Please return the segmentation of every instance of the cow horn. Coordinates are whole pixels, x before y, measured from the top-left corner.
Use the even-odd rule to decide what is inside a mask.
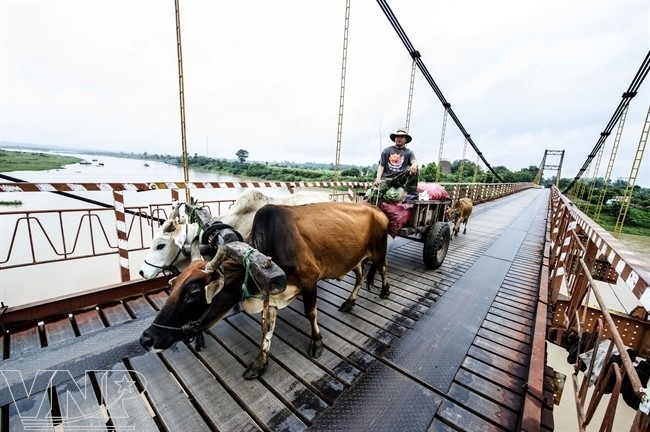
[[[211,273],[218,269],[225,260],[227,256],[225,249],[225,246],[221,245],[218,249],[216,254],[212,260],[205,266],[204,271]]]
[[[191,242],[190,252],[190,256],[192,261],[197,260],[202,260],[202,255],[200,249],[200,243],[197,235],[197,237]]]
[[[179,202],[178,205],[175,207],[173,209],[168,218],[168,220],[172,220],[178,218],[181,204]]]

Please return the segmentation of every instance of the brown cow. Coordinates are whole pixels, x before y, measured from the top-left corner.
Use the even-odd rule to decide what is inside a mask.
[[[461,222],[464,226],[463,234],[466,234],[467,223],[473,209],[473,201],[469,198],[461,198],[454,202],[448,211],[448,215],[449,219],[454,226],[453,230],[452,235],[457,235],[460,229]]]
[[[167,273],[177,274],[190,264],[189,251],[192,240],[202,232],[198,223],[185,220],[178,220],[180,204],[174,210],[168,219],[154,236],[148,253],[139,272],[142,277],[149,279],[156,277],[162,272]],[[296,205],[328,201],[327,193],[303,191],[287,196],[273,197],[267,196],[255,189],[250,189],[243,192],[226,214],[220,217],[222,223],[228,225],[238,232],[245,241],[249,235],[254,216],[257,210],[267,204]]]
[[[169,298],[158,313],[151,327],[143,332],[140,342],[144,348],[153,351],[163,351],[179,340],[195,337],[200,343],[203,329],[212,327],[232,308],[241,301],[243,308],[250,313],[262,312],[262,341],[259,354],[244,373],[244,378],[254,378],[262,374],[267,367],[271,341],[278,309],[285,307],[302,294],[305,314],[311,325],[311,339],[308,352],[311,357],[318,358],[323,350],[322,338],[317,322],[317,284],[318,280],[340,278],[353,269],[356,277],[355,286],[350,296],[340,308],[345,311],[352,309],[362,280],[362,262],[367,259],[373,262],[366,279],[369,286],[378,268],[382,278],[381,299],[390,295],[386,275],[386,263],[388,220],[385,214],[376,207],[366,204],[329,202],[296,206],[266,205],[256,213],[249,242],[251,246],[272,259],[286,274],[286,288],[283,292],[264,298],[252,281],[248,281],[250,297],[242,298],[242,284],[245,279],[245,268],[234,261],[225,260],[222,266],[223,254],[219,252],[209,264],[198,257],[177,277],[170,281],[172,288]]]

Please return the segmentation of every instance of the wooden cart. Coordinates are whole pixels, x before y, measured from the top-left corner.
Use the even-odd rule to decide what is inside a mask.
[[[411,217],[406,226],[400,229],[398,236],[423,243],[423,260],[426,268],[433,269],[439,268],[442,264],[446,256],[451,238],[451,230],[448,222],[445,221],[445,212],[451,203],[451,200],[435,200],[409,201],[406,202],[413,205]]]

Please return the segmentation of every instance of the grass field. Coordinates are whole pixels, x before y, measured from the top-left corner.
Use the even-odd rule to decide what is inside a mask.
[[[641,209],[631,208],[627,212],[625,221],[621,233],[642,236],[650,236],[650,212]],[[619,216],[607,212],[607,209],[603,209],[600,214],[598,224],[612,234]],[[590,218],[594,218],[595,205],[590,205],[587,209],[585,201],[580,200],[574,200],[581,210],[587,214]]]
[[[0,172],[27,171],[38,171],[61,168],[65,165],[76,163],[81,161],[82,159],[76,157],[55,155],[40,153],[17,152],[11,151],[0,150]]]

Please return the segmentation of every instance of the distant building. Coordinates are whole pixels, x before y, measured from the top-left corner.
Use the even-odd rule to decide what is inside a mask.
[[[614,196],[606,201],[605,204],[608,205],[617,202],[629,201],[627,200],[629,199],[623,196]]]
[[[451,168],[451,162],[448,160],[443,159],[442,161],[441,159],[440,165],[441,173],[444,175],[449,175],[452,173]]]

